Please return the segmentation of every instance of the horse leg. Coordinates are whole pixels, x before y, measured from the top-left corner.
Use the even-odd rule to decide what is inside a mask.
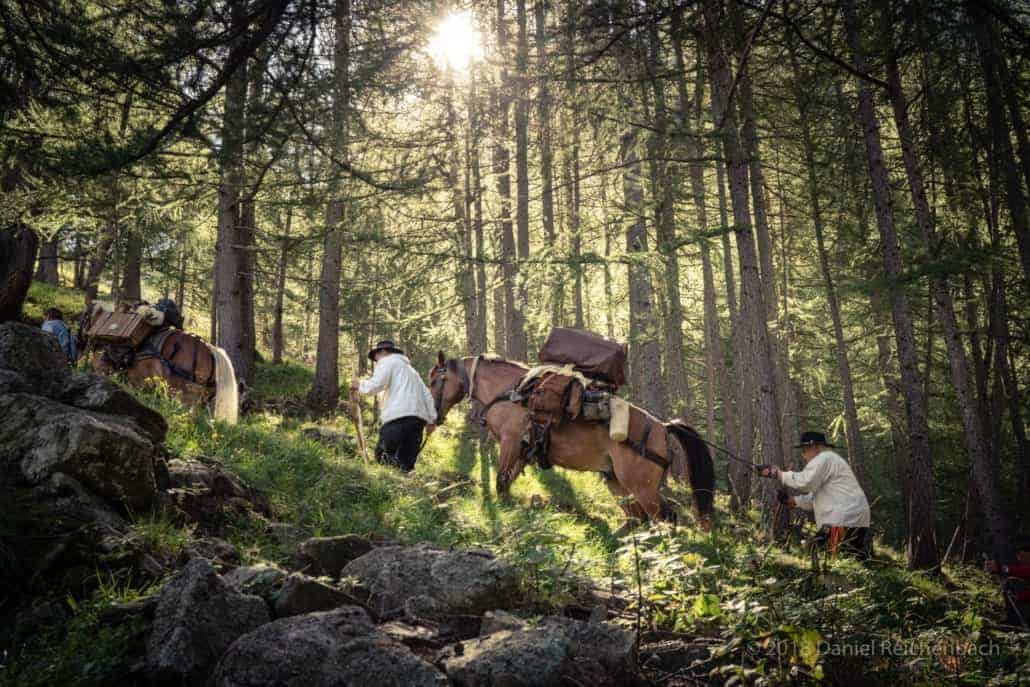
[[[612,472],[603,473],[606,486],[616,500],[626,517],[626,522],[613,534],[617,537],[623,536],[641,522],[646,521],[647,515],[626,489],[622,485]]]
[[[511,485],[521,473],[525,466],[522,454],[521,437],[517,434],[508,434],[501,438],[499,453],[498,471],[496,479],[496,487],[498,495],[503,496],[507,495]]]
[[[661,484],[664,471],[657,465],[643,458],[627,445],[621,443],[614,446],[611,451],[614,475],[623,489],[633,496],[637,505],[651,521],[663,520],[675,522],[675,513],[668,505],[658,491]]]

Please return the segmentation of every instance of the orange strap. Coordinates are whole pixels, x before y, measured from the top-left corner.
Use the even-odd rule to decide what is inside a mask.
[[[836,555],[840,544],[843,539],[845,531],[845,528],[840,526],[831,526],[828,546],[831,555]]]

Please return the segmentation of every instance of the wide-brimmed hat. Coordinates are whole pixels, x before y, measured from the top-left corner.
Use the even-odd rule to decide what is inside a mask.
[[[404,351],[394,345],[394,343],[390,340],[382,340],[375,345],[368,353],[368,358],[374,361],[374,357],[376,353],[384,350],[403,355]]]
[[[802,433],[799,444],[795,445],[795,448],[800,448],[813,445],[821,445],[833,448],[833,444],[828,442],[825,435],[821,432],[810,431]]]

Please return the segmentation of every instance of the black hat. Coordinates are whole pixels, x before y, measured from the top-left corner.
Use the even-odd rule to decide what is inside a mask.
[[[377,352],[385,350],[403,355],[404,351],[394,345],[394,343],[390,340],[382,340],[375,345],[369,352],[368,355],[369,359],[374,361],[374,357]]]
[[[835,446],[828,442],[825,435],[820,432],[809,431],[803,433],[801,436],[800,443],[794,447],[796,448],[800,448],[813,445],[821,445],[833,448]]]

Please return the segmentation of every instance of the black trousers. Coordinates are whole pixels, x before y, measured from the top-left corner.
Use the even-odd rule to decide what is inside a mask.
[[[406,472],[411,471],[415,466],[416,460],[422,444],[423,433],[426,423],[423,419],[413,416],[408,416],[391,420],[380,427],[379,439],[375,452],[377,461],[384,464],[395,466]]]
[[[814,542],[818,549],[829,549],[834,538],[833,529],[841,530],[837,535],[836,549],[842,555],[850,556],[860,560],[868,560],[871,554],[871,540],[868,528],[851,528],[847,527],[835,528],[824,526],[816,535]]]

